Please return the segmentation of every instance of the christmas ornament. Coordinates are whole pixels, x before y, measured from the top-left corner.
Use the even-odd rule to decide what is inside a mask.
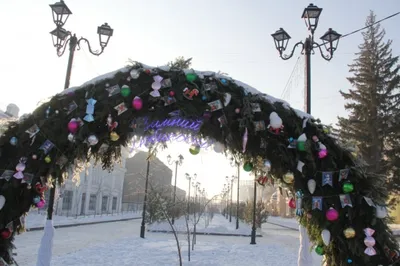
[[[23,171],[25,170],[26,166],[25,164],[27,160],[27,158],[23,157],[19,160],[19,162],[16,167],[16,171],[17,171],[13,176],[17,179],[23,179],[24,177]]]
[[[91,98],[89,99],[87,99],[86,116],[82,119],[85,120],[87,122],[93,122],[94,120],[93,113],[94,115],[94,105],[95,105],[97,101],[95,99]]]
[[[33,198],[33,202],[35,205],[40,202],[40,198],[41,197],[37,196]]]
[[[276,112],[272,112],[269,117],[270,121],[269,127],[268,127],[271,132],[275,134],[280,134],[284,127],[283,124],[282,120]]]
[[[291,172],[287,172],[283,177],[283,181],[288,184],[289,184],[293,183],[294,179],[294,174]]]
[[[333,187],[333,172],[322,172],[322,186],[329,185],[332,187]]]
[[[6,202],[6,198],[2,195],[0,195],[0,210],[3,208]]]
[[[271,162],[269,160],[265,160],[264,163],[263,170],[266,172],[270,171],[271,167]]]
[[[317,197],[313,196],[312,199],[312,210],[317,209],[322,211],[322,207],[323,199],[322,197]]]
[[[387,208],[385,206],[377,205],[376,203],[376,211],[375,216],[378,218],[382,219],[386,217],[387,217]]]
[[[236,114],[240,114],[241,111],[240,108],[236,108],[235,111]]]
[[[193,155],[195,155],[199,154],[200,150],[200,146],[198,144],[194,144],[189,148],[189,152]]]
[[[75,137],[71,132],[68,136],[68,140],[71,142],[75,142]]]
[[[339,172],[339,178],[338,180],[339,182],[348,178],[349,173],[349,169],[341,169]]]
[[[138,69],[132,69],[130,72],[130,74],[131,78],[135,79],[139,78],[140,74],[140,73]]]
[[[314,194],[316,187],[316,181],[314,179],[310,179],[309,181],[308,179],[307,185],[308,189],[311,194]]]
[[[132,102],[132,107],[136,110],[141,110],[143,106],[143,102],[141,98],[137,96],[135,96]]]
[[[175,92],[171,90],[170,92],[169,90],[169,95],[170,97],[174,97],[175,96]]]
[[[349,182],[346,182],[342,185],[342,189],[343,193],[350,193],[354,190],[354,186],[353,184]]]
[[[131,88],[127,85],[123,85],[120,90],[121,95],[124,97],[128,97],[131,93]]]
[[[318,157],[321,159],[325,158],[327,156],[328,152],[325,145],[321,143],[319,143],[319,148]]]
[[[219,142],[215,142],[217,143],[214,143],[213,148],[214,152],[219,153],[220,153],[224,152],[225,148],[225,145]]]
[[[334,221],[338,219],[339,215],[338,211],[332,207],[331,207],[327,210],[326,215],[326,219],[329,221]]]
[[[296,193],[296,215],[298,216],[302,216],[303,214],[302,204],[302,200],[304,196],[303,192],[300,190],[299,189]]]
[[[159,90],[161,89],[162,85],[161,83],[163,79],[161,76],[157,75],[153,77],[154,82],[153,82],[151,86],[152,86],[153,91],[150,92],[150,95],[154,97],[159,97],[161,96]]]
[[[197,77],[196,73],[187,73],[186,76],[186,80],[189,82],[194,82],[197,78]]]
[[[325,246],[328,246],[330,242],[331,238],[331,234],[329,230],[324,229],[323,231],[322,229],[321,236],[321,237]]]
[[[12,146],[16,146],[18,142],[18,139],[16,137],[12,137],[9,142]]]
[[[268,180],[268,177],[266,176],[259,176],[257,179],[257,183],[262,186],[265,186]]]
[[[350,239],[355,237],[356,233],[354,229],[355,228],[349,227],[345,229],[344,229],[343,233],[345,237],[345,238]]]
[[[109,131],[113,131],[118,125],[118,122],[114,121],[114,123],[111,115],[110,113],[107,118],[107,124]]]
[[[114,108],[117,112],[118,116],[122,114],[123,113],[128,110],[124,102],[121,103],[114,107]]]
[[[250,162],[245,162],[243,166],[243,169],[247,172],[248,172],[252,171],[253,167],[253,164]]]
[[[194,96],[198,96],[199,92],[197,89],[193,89],[185,88],[183,91],[183,95],[186,99],[190,100],[194,100],[193,99]]]
[[[98,139],[97,136],[93,135],[90,135],[87,139],[88,144],[91,146],[93,146],[97,144],[98,143]]]
[[[288,203],[288,206],[293,209],[297,208],[296,207],[296,202],[294,198],[291,198]]]
[[[2,230],[0,234],[2,239],[8,239],[12,236],[12,232],[11,231],[9,228],[6,228]]]
[[[42,199],[36,204],[37,208],[39,208],[40,209],[45,207],[46,201],[43,199]]]
[[[224,105],[225,107],[229,105],[230,102],[232,97],[230,93],[225,93],[224,101]]]
[[[320,256],[324,255],[324,250],[323,246],[319,245],[317,246],[316,246],[315,250],[316,254],[320,255]]]
[[[37,160],[37,155],[35,154],[33,154],[32,157],[33,160]]]
[[[51,162],[51,158],[48,154],[44,159],[45,162],[49,164]]]
[[[353,262],[352,259],[348,258],[350,259],[347,259],[347,263],[350,264]]]
[[[213,101],[209,103],[208,104],[210,108],[211,112],[213,112],[219,110],[223,108],[222,102],[220,100],[216,100],[214,101]]]
[[[300,151],[305,151],[306,149],[306,144],[307,138],[305,134],[303,132],[303,134],[299,136],[299,139],[298,137],[296,144],[297,142],[297,149]]]
[[[72,118],[68,124],[68,129],[71,134],[76,134],[79,128],[79,123],[74,117],[73,120]]]
[[[312,217],[312,213],[311,212],[307,212],[307,216],[306,214],[307,219],[311,219]]]
[[[376,250],[372,247],[374,247],[376,242],[374,238],[372,236],[375,232],[376,231],[370,228],[366,228],[365,227],[364,232],[366,236],[364,240],[364,244],[365,244],[367,248],[365,249],[364,253],[370,256],[372,256],[376,255]]]
[[[341,204],[342,208],[345,208],[347,206],[352,207],[352,203],[351,198],[349,194],[340,194],[339,197]]]
[[[113,130],[110,134],[110,137],[111,141],[116,141],[121,137],[114,131]]]
[[[43,193],[47,190],[47,186],[43,186],[39,181],[37,184],[36,182],[35,189],[38,194],[42,194]]]
[[[246,126],[245,131],[242,138],[242,152],[244,153],[246,152],[246,148],[248,139],[248,131]]]

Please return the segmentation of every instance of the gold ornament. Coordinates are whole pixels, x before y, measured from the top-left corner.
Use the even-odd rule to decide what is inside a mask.
[[[117,141],[120,137],[117,133],[113,131],[113,132],[110,133],[110,137],[111,141]]]
[[[283,177],[283,181],[288,184],[289,184],[293,183],[294,179],[294,174],[291,172],[287,172]]]
[[[51,162],[51,158],[48,154],[44,159],[44,160],[46,163],[50,163]]]
[[[344,234],[344,235],[347,239],[354,238],[356,234],[355,230],[351,227],[346,228],[343,232]]]

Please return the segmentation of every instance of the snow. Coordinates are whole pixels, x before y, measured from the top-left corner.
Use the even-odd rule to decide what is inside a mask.
[[[251,226],[243,222],[239,221],[239,228],[240,229],[236,230],[236,222],[235,217],[232,217],[232,222],[228,222],[228,221],[224,216],[220,215],[216,215],[209,224],[210,225],[206,226],[204,216],[200,219],[196,226],[196,232],[206,234],[236,235],[245,236],[250,236],[251,232]],[[155,223],[149,226],[149,230],[153,231],[172,232],[171,228],[168,222],[162,222],[158,223]],[[187,232],[185,219],[183,218],[176,219],[175,222],[174,227],[177,232],[182,233]],[[192,215],[188,224],[191,231],[193,231],[194,224]]]
[[[78,216],[79,217],[72,216],[70,217],[53,215],[53,226],[68,225],[73,225],[91,223],[97,222],[116,221],[123,219],[129,219],[133,218],[142,217],[140,212],[135,213],[129,212],[131,213],[123,213],[111,215],[102,214],[104,215]],[[26,218],[26,229],[39,228],[44,227],[46,220],[46,213],[40,213],[30,212]]]
[[[240,86],[244,88],[246,92],[253,94],[262,96],[265,99],[271,103],[279,102],[283,104],[286,109],[291,109],[290,104],[285,101],[261,92],[245,83],[231,78],[223,74],[210,71],[202,71],[187,69],[184,73],[196,73],[200,77],[207,75],[212,75],[220,79],[224,78],[225,79],[230,80]],[[120,69],[97,77],[85,83],[78,87],[72,87],[65,90],[58,95],[65,95],[90,84],[96,85],[98,83],[106,79],[112,79],[117,73],[122,72],[126,73],[130,71],[134,66],[127,66]],[[158,68],[168,72],[170,68],[169,66],[161,66],[157,67],[149,66],[139,62],[136,63],[140,64],[143,68],[150,69],[154,69]],[[298,117],[302,118],[313,118],[311,115],[299,110],[292,108],[292,110],[296,113]]]
[[[175,240],[172,234],[146,232],[145,240],[139,237],[140,227],[140,220],[126,221],[56,229],[53,253],[52,266],[70,265],[83,266],[101,265],[106,266],[110,265],[129,266],[133,265],[144,266],[148,265],[167,266],[179,265]],[[256,237],[256,245],[250,245],[250,237],[215,236],[211,235],[198,235],[194,251],[191,251],[191,262],[187,261],[187,243],[185,234],[179,235],[183,261],[183,265],[202,266],[232,266],[239,265],[266,266],[280,266],[297,265],[297,254],[299,245],[298,232],[281,227],[265,224],[262,231],[263,237]],[[31,231],[16,237],[17,254],[16,259],[19,265],[34,266],[36,261],[38,246],[43,235],[43,231]],[[228,220],[216,213],[211,226],[215,218],[215,224],[223,226],[223,220],[227,228],[231,226]],[[313,253],[314,262],[313,266],[321,265],[321,258]]]

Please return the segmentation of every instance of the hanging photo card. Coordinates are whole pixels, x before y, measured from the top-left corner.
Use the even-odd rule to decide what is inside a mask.
[[[257,121],[253,122],[256,133],[258,131],[262,131],[266,130],[265,122],[263,121]]]
[[[50,140],[46,140],[40,147],[39,150],[42,150],[46,156],[52,149],[53,149],[54,145]]]
[[[164,95],[164,99],[163,97],[165,104],[164,102],[164,106],[166,106],[170,105],[174,103],[176,103],[176,101],[175,97],[165,96]]]
[[[214,101],[207,104],[210,106],[211,113],[212,112],[219,110],[223,108],[222,104],[220,100],[218,100]]]
[[[333,187],[333,172],[322,172],[322,186],[329,185],[332,187]]]
[[[111,97],[120,93],[121,89],[119,85],[118,84],[107,88],[105,89],[107,90],[109,94],[108,96]]]
[[[348,178],[349,170],[350,169],[341,169],[339,172],[339,182]]]
[[[214,83],[206,83],[208,84],[204,84],[203,87],[204,91],[210,91],[212,92],[218,89],[218,86]]]
[[[16,171],[9,170],[5,170],[0,177],[0,179],[6,179],[4,180],[9,181],[13,176],[15,172]]]
[[[66,113],[68,115],[74,111],[74,110],[78,108],[78,106],[75,101],[72,101],[68,106],[64,108],[64,110]]]
[[[342,208],[347,207],[345,206],[353,207],[352,204],[351,198],[349,194],[342,194],[340,195],[339,195]]]
[[[375,203],[373,202],[371,198],[367,197],[364,196],[364,198],[367,204],[372,207],[376,207]]]
[[[225,115],[222,115],[222,116],[218,118],[218,120],[220,123],[221,127],[227,125],[227,119]]]
[[[172,87],[172,83],[171,79],[164,79],[163,81],[162,79],[161,86],[162,84],[161,88],[168,88]]]
[[[56,165],[57,165],[62,169],[68,161],[67,157],[63,155],[59,157],[56,163]]]
[[[252,112],[254,113],[258,112],[261,112],[261,108],[259,103],[251,103]]]
[[[122,114],[126,111],[128,110],[124,102],[121,103],[114,107],[115,111],[116,110],[118,114],[118,116]]]
[[[23,176],[22,183],[24,183],[31,184],[34,177],[34,175],[30,173],[24,173],[24,178]]]
[[[312,197],[312,210],[313,210],[317,209],[322,211],[322,207],[323,199],[322,197]]]
[[[38,126],[37,125],[37,124],[32,125],[34,126],[31,126],[31,127],[24,132],[28,133],[30,138],[33,138],[40,130]]]

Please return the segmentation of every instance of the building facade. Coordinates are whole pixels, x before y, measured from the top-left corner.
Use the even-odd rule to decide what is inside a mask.
[[[73,180],[71,174],[69,179],[58,190],[58,196],[55,203],[55,212],[57,215],[68,216],[76,216],[87,215],[104,214],[119,213],[122,209],[123,184],[126,170],[125,163],[128,153],[126,149],[123,149],[122,154],[121,163],[115,163],[113,171],[110,172],[102,169],[101,165],[90,164],[85,170],[80,173],[80,180],[78,184]]]

